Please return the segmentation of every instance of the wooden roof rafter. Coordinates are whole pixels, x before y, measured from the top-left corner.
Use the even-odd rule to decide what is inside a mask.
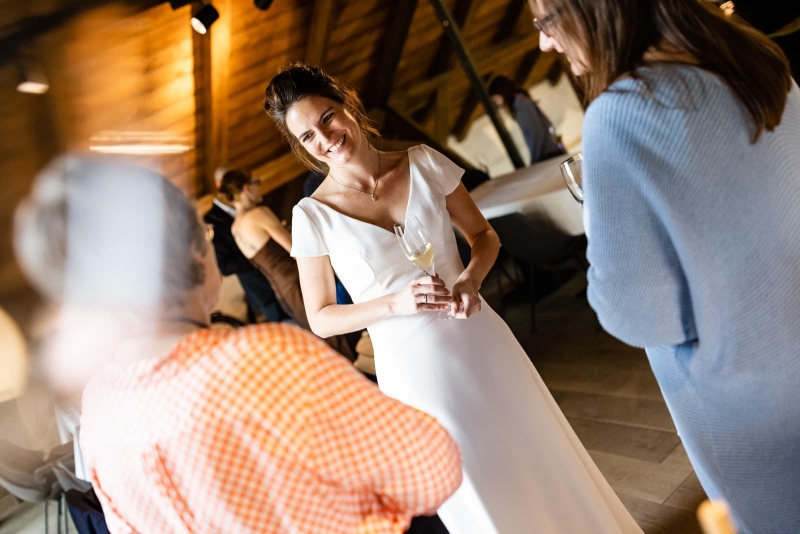
[[[373,73],[370,77],[372,81],[369,87],[364,88],[363,98],[366,108],[385,108],[390,97],[397,69],[401,59],[403,50],[410,31],[412,21],[419,0],[395,0],[389,20],[393,22],[387,31],[382,50],[381,58],[377,63]]]
[[[324,67],[325,58],[328,47],[328,43],[333,22],[337,18],[335,15],[339,7],[339,0],[315,0],[313,3],[306,50],[304,61],[308,64]]]

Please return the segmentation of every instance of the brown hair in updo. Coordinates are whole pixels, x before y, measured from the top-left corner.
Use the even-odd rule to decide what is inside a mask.
[[[240,194],[246,185],[251,182],[252,176],[249,171],[242,169],[233,169],[225,172],[220,183],[219,192],[224,195],[228,202],[233,202],[236,195]]]
[[[293,104],[311,96],[324,97],[344,105],[353,116],[361,130],[368,139],[381,137],[379,132],[372,126],[362,103],[355,90],[339,82],[318,67],[297,62],[288,65],[272,79],[266,89],[264,108],[273,120],[281,133],[289,143],[296,157],[307,167],[323,174],[327,174],[328,166],[310,155],[295,136],[288,130],[285,120],[287,112]]]

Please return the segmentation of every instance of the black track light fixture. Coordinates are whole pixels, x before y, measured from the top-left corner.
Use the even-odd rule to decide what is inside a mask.
[[[210,4],[205,4],[196,11],[192,17],[191,24],[194,30],[201,34],[206,34],[211,25],[219,18],[219,11]]]
[[[254,2],[256,7],[261,10],[267,10],[271,5],[273,0],[255,0]]]

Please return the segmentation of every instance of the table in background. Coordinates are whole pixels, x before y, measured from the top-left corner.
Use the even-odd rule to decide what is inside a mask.
[[[492,179],[476,187],[470,193],[485,218],[489,219],[516,212],[525,214],[551,229],[571,235],[580,235],[584,233],[582,206],[574,199],[564,183],[559,166],[567,156],[558,156]]]

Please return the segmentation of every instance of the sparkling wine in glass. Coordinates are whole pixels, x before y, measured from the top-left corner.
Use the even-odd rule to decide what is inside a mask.
[[[577,201],[582,204],[584,199],[582,189],[582,154],[578,153],[564,161],[560,165],[561,172],[565,182],[570,192]]]
[[[434,246],[426,230],[416,216],[410,216],[405,223],[395,223],[394,230],[402,250],[407,258],[418,268],[424,272],[429,276],[435,276],[434,257]],[[451,318],[449,311],[440,311],[439,318],[444,319]]]
[[[408,218],[405,224],[399,223],[395,223],[394,230],[401,248],[408,259],[421,270],[430,276],[434,276],[434,249],[433,244],[427,232],[415,215]]]

